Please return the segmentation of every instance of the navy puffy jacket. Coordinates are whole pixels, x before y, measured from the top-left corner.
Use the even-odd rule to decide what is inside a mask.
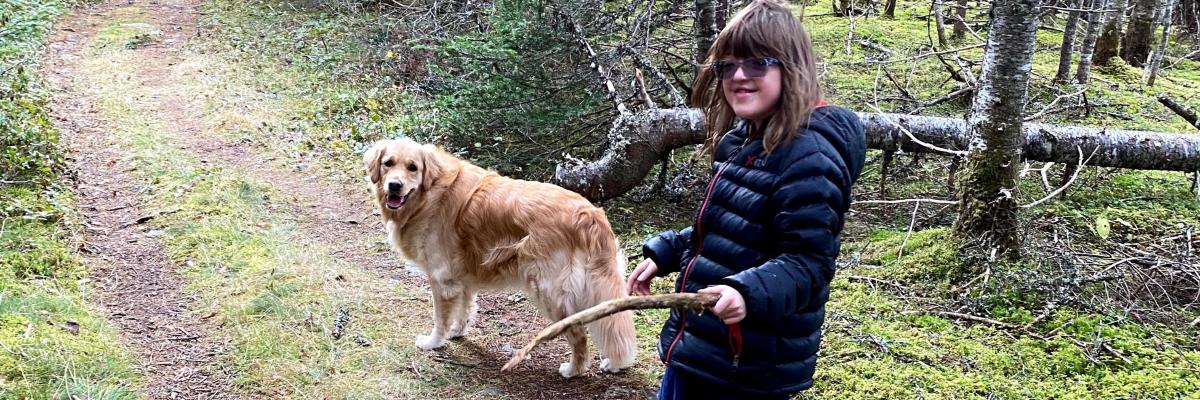
[[[764,155],[763,140],[747,133],[747,124],[741,122],[718,142],[713,165],[714,173],[693,225],[679,232],[667,231],[644,243],[643,253],[657,264],[659,277],[680,270],[675,291],[695,292],[707,286],[723,284],[737,289],[746,300],[747,318],[729,328],[710,312],[672,312],[660,335],[659,356],[668,366],[748,393],[766,395],[798,392],[811,386],[829,289],[834,273],[844,215],[851,204],[851,188],[865,164],[865,139],[863,125],[856,114],[840,107],[826,106],[813,110],[809,123],[798,136]]]

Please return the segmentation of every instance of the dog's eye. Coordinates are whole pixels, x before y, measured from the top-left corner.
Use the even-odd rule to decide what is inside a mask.
[[[388,160],[383,163],[383,164],[385,167],[389,167],[389,168],[395,165],[395,162],[392,160]]]
[[[415,164],[411,163],[407,166],[408,171],[412,172],[416,172],[417,171],[417,167]]]

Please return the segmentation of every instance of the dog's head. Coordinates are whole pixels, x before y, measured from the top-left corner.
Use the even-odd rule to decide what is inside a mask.
[[[364,154],[364,164],[374,191],[381,204],[391,211],[399,210],[415,196],[419,197],[432,187],[443,168],[437,149],[430,145],[419,144],[409,139],[399,139],[375,142]]]

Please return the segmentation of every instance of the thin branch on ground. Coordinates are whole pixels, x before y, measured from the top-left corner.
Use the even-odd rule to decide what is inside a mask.
[[[918,211],[921,203],[917,201],[914,205],[913,211],[910,219],[910,223],[906,234],[900,246],[897,256],[897,261],[901,260],[903,256],[904,249],[906,246],[908,241],[912,234],[916,221]]]
[[[1077,146],[1076,145],[1080,161],[1070,179],[1066,183],[1043,198],[1029,204],[1021,206],[1021,208],[1031,208],[1043,203],[1053,198],[1065,190],[1074,182],[1083,166],[1087,164],[1096,153],[1098,149],[1094,149],[1092,153],[1086,159],[1083,159],[1081,147]]]
[[[1054,107],[1060,101],[1067,98],[1078,96],[1086,92],[1087,88],[1085,87],[1073,93],[1061,95],[1058,96],[1038,112],[1025,118],[1024,121],[1027,122],[1035,120],[1055,110]]]
[[[915,202],[923,202],[939,204],[945,204],[952,205],[959,204],[959,201],[933,199],[915,198],[913,199],[887,200],[865,200],[852,202],[852,205],[867,204],[899,204]]]

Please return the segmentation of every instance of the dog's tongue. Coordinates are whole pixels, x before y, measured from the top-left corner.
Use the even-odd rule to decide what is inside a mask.
[[[387,199],[386,204],[389,208],[398,208],[404,205],[406,200],[406,196],[389,195]]]

